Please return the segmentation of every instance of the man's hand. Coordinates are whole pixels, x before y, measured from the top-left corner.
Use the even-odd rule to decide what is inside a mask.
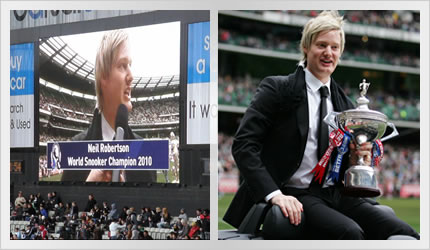
[[[112,170],[102,170],[94,169],[96,170],[91,170],[90,173],[87,178],[86,182],[112,182]],[[125,182],[124,173],[123,169],[122,171],[121,169],[120,176],[120,182]]]
[[[291,196],[287,196],[282,194],[279,194],[275,196],[269,201],[274,205],[278,205],[280,208],[285,217],[289,218],[291,224],[298,226],[301,222],[301,212],[303,212],[303,206],[295,197]]]
[[[365,165],[369,166],[371,165],[372,147],[372,143],[368,142],[365,142],[358,146],[354,143],[350,143],[349,147],[351,152],[350,155],[350,165],[357,165],[359,156],[363,156],[363,159],[365,163]]]

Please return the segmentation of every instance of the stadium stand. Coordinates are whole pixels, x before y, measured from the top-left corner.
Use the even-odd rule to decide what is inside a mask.
[[[370,105],[370,109],[379,110],[388,116],[389,119],[396,120],[419,121],[419,100],[415,97],[408,98],[406,99],[400,96],[394,96],[383,91],[371,92],[368,96],[369,100],[371,100]],[[219,104],[233,105],[247,107],[250,103],[259,83],[261,79],[253,78],[248,75],[244,77],[238,77],[234,79],[229,75],[223,77],[219,77],[218,84],[218,100]],[[359,93],[358,89],[347,86],[344,89],[352,101],[357,99]]]
[[[53,196],[52,192],[43,197],[40,193],[28,195],[23,206],[10,202],[10,239],[17,240],[58,239],[66,239],[70,240],[85,239],[109,239],[128,240],[135,239],[144,240],[145,231],[155,240],[174,240],[171,235],[181,233],[185,225],[179,222],[184,216],[183,212],[171,217],[171,219],[164,228],[156,227],[161,218],[161,210],[159,206],[154,209],[147,207],[142,207],[140,214],[133,208],[124,206],[123,211],[118,217],[112,216],[111,210],[115,209],[115,205],[108,207],[106,201],[99,205],[97,203],[89,212],[80,210],[74,213],[71,208],[71,203],[64,201],[57,195]],[[185,216],[185,220],[188,227],[194,229],[189,231],[186,237],[177,238],[178,240],[197,239],[208,240],[210,237],[210,214],[209,209],[205,209],[200,213],[201,209],[196,209],[196,216]],[[118,223],[118,231],[115,237],[110,236],[112,233],[110,225],[113,223]],[[43,214],[41,207],[47,210],[47,216]],[[42,233],[46,229],[46,234]]]

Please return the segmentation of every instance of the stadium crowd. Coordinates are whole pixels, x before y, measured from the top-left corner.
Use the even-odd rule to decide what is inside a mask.
[[[368,97],[370,101],[369,108],[380,111],[387,115],[389,119],[395,120],[420,121],[420,106],[419,99],[413,98],[406,99],[399,96],[394,96],[382,91],[368,93]],[[260,80],[247,75],[244,77],[233,78],[229,75],[225,76],[220,76],[218,80],[218,100],[219,104],[223,104],[247,107],[250,103],[258,85]],[[353,100],[356,100],[359,94],[358,89],[351,88],[346,85],[345,90],[346,94]]]
[[[155,209],[145,206],[141,208],[140,212],[133,207],[125,206],[120,210],[113,201],[109,206],[108,202],[97,203],[94,195],[90,194],[84,209],[80,209],[75,201],[64,202],[56,192],[50,192],[44,197],[39,193],[26,196],[20,191],[14,201],[10,202],[10,216],[11,224],[10,239],[18,240],[44,240],[48,239],[83,240],[99,240],[103,239],[122,240],[146,240],[159,239],[180,240],[201,239],[208,240],[210,232],[210,214],[209,209],[196,209],[195,216],[188,216],[185,209],[181,208],[177,216],[172,216],[166,207],[156,207]],[[156,235],[154,228],[165,229],[165,236]]]
[[[130,124],[153,123],[166,122],[170,122],[179,121],[179,97],[175,97],[173,98],[165,99],[133,103],[133,110],[129,119]]]
[[[48,111],[57,116],[65,118],[73,118],[90,122],[92,118],[93,109],[95,106],[95,102],[84,98],[73,97],[67,94],[56,91],[45,87],[40,88],[41,93],[40,97],[39,108]],[[133,109],[129,116],[129,124],[155,123],[172,122],[179,121],[179,97],[173,97],[164,99],[136,102],[133,103]],[[68,125],[66,126],[78,129],[82,129],[80,125],[74,126]],[[56,125],[62,125],[60,123]]]
[[[402,186],[408,184],[419,185],[420,181],[420,152],[419,148],[400,146],[396,145],[396,146],[385,143],[384,146],[384,153],[383,158],[378,167],[375,167],[378,178],[379,185],[383,192],[383,197],[398,197]],[[239,180],[239,172],[231,152],[231,148],[233,141],[233,137],[222,133],[218,133],[218,173],[224,173],[233,174],[237,173],[237,177]]]
[[[365,10],[367,11],[359,10],[339,10],[340,15],[344,16],[350,23],[374,26],[379,27],[402,30],[412,32],[420,32],[420,13],[407,10]],[[278,10],[274,12],[287,14],[292,15],[297,15],[311,17],[316,17],[320,11],[310,10]],[[258,11],[251,11],[258,14],[262,14],[267,11],[256,10]]]
[[[256,35],[245,34],[239,31],[228,30],[220,28],[219,31],[219,42],[224,43],[260,49],[265,49],[297,54],[300,54],[300,40],[295,41],[290,38],[287,32],[285,35],[273,34],[269,32],[266,32],[260,36]],[[403,52],[392,52],[385,50],[382,51],[377,49],[359,48],[348,48],[347,46],[342,56],[342,60],[347,60],[372,63],[381,64],[401,66],[418,67],[420,66],[420,62],[419,57]]]

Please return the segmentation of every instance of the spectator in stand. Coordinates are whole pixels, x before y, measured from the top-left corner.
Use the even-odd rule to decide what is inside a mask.
[[[45,208],[43,204],[40,204],[39,211],[40,214],[46,218],[48,217],[48,212]]]
[[[166,207],[163,207],[161,215],[161,218],[159,223],[157,223],[157,227],[160,228],[170,228],[170,225],[171,217]]]
[[[47,235],[48,233],[45,227],[46,226],[40,225],[38,229],[38,230],[37,234],[36,239],[42,240],[46,240],[48,239]]]
[[[126,220],[127,216],[127,212],[129,208],[130,207],[124,206],[122,209],[121,213],[119,214],[119,218],[123,220],[124,221]]]
[[[144,226],[144,227],[148,227],[149,225],[149,217],[152,217],[152,214],[149,207],[144,207],[141,209],[142,211],[141,215],[142,223]]]
[[[139,232],[136,225],[133,225],[131,231],[131,238],[129,239],[134,240],[138,240],[139,238]]]
[[[137,216],[135,210],[135,208],[134,207],[130,207],[127,211],[127,215],[126,220],[127,224],[137,225]]]
[[[78,232],[78,239],[81,240],[88,240],[89,238],[89,234],[90,234],[88,230],[87,229],[87,225],[84,223],[82,223],[80,228]]]
[[[107,202],[105,201],[104,200],[103,205],[102,211],[108,213],[110,212],[110,209]]]
[[[197,235],[198,235],[201,227],[201,223],[200,221],[196,221],[192,223],[192,226],[188,234],[189,237],[192,238]]]
[[[179,214],[178,218],[179,220],[184,219],[186,221],[188,221],[188,217],[186,213],[184,208],[181,208]]]
[[[45,206],[46,209],[49,210],[53,210],[54,208],[54,200],[52,196],[52,194],[53,193],[49,192],[47,194],[47,200]]]
[[[143,231],[143,235],[142,239],[145,240],[152,240],[154,239],[150,236],[148,231],[146,230]]]
[[[177,233],[172,231],[168,237],[166,238],[169,240],[177,240]]]
[[[196,208],[196,218],[199,222],[201,219],[201,217],[202,211],[199,207],[197,210]]]
[[[178,239],[184,239],[186,235],[188,235],[190,233],[190,229],[186,219],[180,219],[180,222],[182,226],[181,227],[181,228],[178,233]]]
[[[43,199],[41,194],[39,193],[38,192],[34,200],[33,207],[35,208],[39,208],[40,204],[43,203],[41,204],[45,203],[44,199]]]
[[[59,202],[59,203],[55,205],[55,214],[56,220],[60,222],[64,221],[64,217],[66,209],[65,208],[62,202]]]
[[[98,204],[94,205],[94,209],[92,209],[92,217],[94,221],[100,221],[102,215],[101,212],[102,212],[97,205]]]
[[[25,238],[23,239],[28,240],[32,239],[32,227],[29,223],[26,227],[25,232]]]
[[[155,213],[152,219],[153,223],[157,224],[158,223],[161,221],[161,209],[160,207],[156,207],[155,212]]]
[[[118,230],[120,230],[126,228],[126,224],[120,219],[113,219],[110,225],[109,224],[110,238],[112,240],[116,240],[118,237]]]
[[[26,200],[23,195],[22,191],[20,191],[19,190],[18,195],[15,200],[15,207],[20,206],[20,207],[24,207],[25,203],[26,205]]]
[[[98,240],[102,240],[103,230],[100,223],[96,221],[93,233],[93,238],[91,239]]]
[[[119,218],[119,213],[116,207],[116,205],[117,204],[113,203],[112,202],[111,207],[112,208],[108,215],[108,220],[114,220]]]
[[[94,207],[97,203],[97,201],[95,199],[93,194],[89,194],[88,197],[88,199],[85,209],[86,212],[90,212],[90,210],[94,208]]]
[[[70,211],[70,216],[76,215],[77,216],[79,212],[79,209],[75,201],[73,201],[72,204]]]
[[[53,191],[51,195],[53,200],[54,200],[54,204],[60,204],[58,203],[62,202],[61,198],[58,196],[56,191]]]
[[[203,212],[204,213],[200,216],[202,224],[201,223],[201,228],[202,226],[204,232],[210,232],[210,214],[209,209],[204,209]]]
[[[71,213],[71,203],[66,203],[65,206],[65,210],[64,214],[66,215],[70,215]]]
[[[36,215],[36,211],[33,207],[31,203],[27,203],[26,206],[27,206],[27,210],[26,211],[23,215],[25,216],[25,220],[28,221],[30,220],[30,217]]]

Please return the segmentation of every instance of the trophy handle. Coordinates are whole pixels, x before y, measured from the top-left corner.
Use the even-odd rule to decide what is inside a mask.
[[[396,136],[399,135],[399,134],[394,124],[390,122],[387,122],[387,126],[391,127],[393,130],[393,132],[389,135],[387,135],[387,136],[380,139],[381,141],[382,142],[383,142]]]
[[[334,130],[335,128],[335,130],[339,128],[337,124],[336,117],[336,116],[341,113],[339,112],[335,112],[333,111],[331,112],[325,116],[324,120],[323,120],[326,124],[330,125]]]

